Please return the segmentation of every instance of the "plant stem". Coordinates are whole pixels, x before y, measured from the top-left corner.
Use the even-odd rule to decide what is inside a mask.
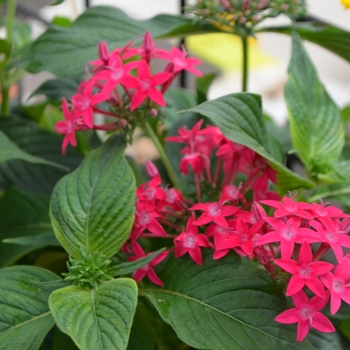
[[[175,176],[175,174],[169,160],[161,143],[157,136],[148,122],[146,122],[145,125],[146,130],[148,134],[154,143],[159,153],[163,163],[166,169],[173,186],[175,189],[179,189],[179,186]]]
[[[12,43],[13,25],[16,9],[16,4],[17,0],[9,0],[8,2],[6,20],[6,39],[11,45]]]
[[[8,2],[6,20],[6,40],[12,47],[13,27],[14,19],[16,11],[16,6],[17,0],[9,0]],[[9,98],[10,88],[6,80],[7,74],[4,74],[4,69],[3,67],[0,73],[1,77],[1,93],[2,97],[1,106],[1,116],[7,116],[9,113]],[[5,57],[3,62],[6,66],[9,55],[9,52]]]
[[[246,92],[247,91],[248,79],[248,36],[243,36],[242,39],[242,58],[243,62],[242,73],[242,92]]]

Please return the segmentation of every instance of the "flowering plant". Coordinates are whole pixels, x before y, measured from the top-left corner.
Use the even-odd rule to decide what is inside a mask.
[[[0,201],[0,265],[0,349],[190,349],[345,349],[349,347],[350,262],[349,167],[346,125],[349,115],[334,103],[319,79],[301,39],[311,40],[349,61],[350,33],[329,24],[307,18],[305,1],[199,0],[187,10],[193,17],[162,15],[148,21],[136,22],[117,9],[109,7],[90,8],[66,29],[55,24],[30,45],[16,51],[9,35],[3,56],[2,76],[2,114],[0,122],[0,182],[3,191]],[[291,34],[293,48],[285,91],[293,147],[303,171],[297,173],[285,159],[292,150],[283,148],[263,116],[261,96],[248,92],[248,37],[264,30]],[[165,50],[158,47],[153,37],[185,36],[203,32],[228,32],[241,37],[243,50],[242,91],[207,101],[206,94],[212,78],[201,75],[201,61],[190,55],[183,46]],[[42,106],[9,108],[8,86],[22,69],[34,73],[48,69],[58,77],[43,84],[34,94],[44,94],[47,99]],[[128,152],[139,138],[146,136],[158,151],[156,159],[138,163]],[[197,95],[174,86],[177,77],[185,71],[197,77]],[[291,18],[290,27],[256,28],[266,17],[275,17],[283,12]],[[163,62],[163,68],[155,72],[153,64]]]

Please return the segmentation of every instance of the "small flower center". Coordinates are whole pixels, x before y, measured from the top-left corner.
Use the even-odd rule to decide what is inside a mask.
[[[111,79],[114,81],[116,81],[122,78],[123,74],[123,70],[120,68],[118,69],[114,69],[111,75]]]
[[[326,239],[331,242],[336,242],[337,240],[336,234],[333,232],[327,232],[325,235]]]
[[[169,190],[167,191],[165,191],[166,201],[166,202],[171,203],[171,204],[175,202],[176,197],[176,193],[173,192],[175,191]]]
[[[208,205],[208,213],[211,215],[209,216],[215,217],[219,216],[221,212],[220,205],[217,203],[212,203]]]
[[[145,92],[149,90],[151,86],[150,82],[148,81],[150,80],[142,80],[141,79],[140,84],[141,91]]]
[[[191,234],[187,234],[186,238],[184,240],[184,247],[187,248],[194,248],[196,244],[196,239],[195,235]]]
[[[173,62],[177,67],[182,68],[186,67],[186,61],[183,59],[179,57],[176,57],[173,61]]]
[[[316,311],[311,307],[307,305],[300,308],[299,312],[300,318],[304,321],[309,321],[311,323],[313,313]]]
[[[79,98],[77,98],[73,99],[72,97],[72,101],[75,106],[81,110],[84,111],[89,108],[90,104],[90,100],[86,96],[82,96]]]
[[[337,278],[333,280],[332,285],[333,290],[337,293],[339,293],[343,292],[345,288],[345,284],[343,280],[338,278]]]
[[[150,219],[150,214],[147,212],[141,212],[143,213],[139,213],[138,218],[138,224],[141,225],[145,225],[149,223]]]
[[[312,273],[313,271],[314,270],[310,269],[309,264],[308,266],[304,266],[299,269],[299,275],[303,278],[307,279]]]
[[[290,227],[288,227],[281,230],[281,237],[286,240],[288,241],[292,241],[295,237],[296,235],[296,231]]]
[[[149,199],[149,201],[153,199],[154,199],[156,193],[155,189],[151,187],[152,188],[148,188],[145,192],[145,194],[148,201]]]

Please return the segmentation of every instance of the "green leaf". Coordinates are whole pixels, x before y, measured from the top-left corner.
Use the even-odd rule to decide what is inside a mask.
[[[1,39],[0,40],[0,52],[1,54],[5,54],[5,55],[9,54],[11,50],[11,46],[10,44],[7,40]]]
[[[81,79],[75,78],[59,78],[57,79],[52,79],[45,82],[34,91],[31,96],[40,95],[45,95],[50,101],[58,103],[62,101],[62,97],[69,99],[76,94],[78,88],[81,81]]]
[[[75,149],[69,147],[65,155],[62,155],[61,147],[62,141],[60,137],[39,127],[35,122],[14,116],[0,121],[0,128],[12,142],[24,151],[32,155],[53,163],[60,164],[60,168],[53,167],[43,164],[32,164],[19,160],[11,160],[4,163],[0,164],[0,187],[4,189],[11,185],[26,190],[51,194],[53,187],[61,177],[67,174],[67,169],[74,170],[81,161],[82,158]]]
[[[56,328],[53,341],[53,346],[52,350],[78,350],[78,348],[70,337],[64,333],[63,333],[57,328]]]
[[[327,350],[334,349],[341,350],[342,348],[341,341],[338,332],[330,333],[323,333],[318,331],[313,328],[311,328],[309,333],[307,337],[313,345],[317,350]]]
[[[312,20],[308,21],[296,22],[294,27],[287,26],[263,28],[258,31],[263,32],[275,32],[283,34],[291,34],[293,28],[295,28],[302,39],[307,40],[320,46],[336,54],[346,60],[350,62],[350,32],[344,30],[328,23],[318,20]]]
[[[52,166],[67,170],[68,172],[68,169],[56,163],[48,161],[42,158],[34,156],[26,152],[21,149],[13,142],[0,130],[0,163],[6,162],[14,159],[18,160],[22,160],[34,164],[38,164]]]
[[[69,254],[77,260],[80,256],[80,246],[84,247],[86,252],[90,254],[97,251],[102,253],[109,257],[115,254],[121,247],[128,237],[134,220],[135,200],[135,182],[133,174],[124,156],[124,145],[121,145],[118,135],[109,138],[102,146],[88,154],[77,170],[61,179],[56,186],[53,192],[51,201],[50,214],[56,237]]]
[[[0,267],[14,263],[17,259],[26,254],[47,245],[43,242],[37,242],[34,240],[42,235],[54,237],[52,226],[49,217],[49,196],[37,194],[13,188],[10,188],[0,200]],[[19,238],[28,240],[28,245],[5,244],[1,241],[5,239],[17,239]]]
[[[298,343],[296,339],[295,326],[288,326],[277,323],[273,320],[278,314],[286,309],[286,301],[282,292],[265,270],[251,260],[230,254],[219,261],[212,260],[212,252],[205,250],[203,266],[196,265],[188,256],[177,260],[172,256],[158,266],[155,271],[165,285],[164,289],[151,284],[140,292],[149,298],[165,322],[169,323],[175,330],[179,338],[192,347],[199,349],[225,350],[268,349],[314,349],[308,342]]]
[[[217,76],[217,74],[215,73],[210,73],[196,79],[196,84],[197,98],[198,104],[202,103],[208,100],[207,96],[210,86]]]
[[[23,67],[32,73],[37,73],[41,71],[49,71],[60,77],[66,77],[83,74],[85,65],[90,61],[97,58],[97,45],[102,40],[108,42],[109,48],[113,49],[119,46],[123,46],[128,42],[133,39],[139,42],[142,36],[146,31],[150,31],[154,36],[181,36],[185,34],[215,31],[220,31],[213,27],[200,25],[191,19],[181,16],[159,15],[149,20],[141,21],[132,19],[119,9],[107,6],[98,6],[89,8],[68,28],[52,26],[36,40],[14,65]]]
[[[121,350],[126,349],[137,302],[137,286],[134,280],[125,278],[121,278],[100,284],[99,289],[86,290],[76,286],[72,286],[60,289],[52,293],[49,300],[50,309],[58,327],[63,332],[69,335],[80,349],[87,350]]]
[[[54,321],[49,310],[48,303],[49,295],[56,288],[48,284],[39,285],[35,282],[46,282],[59,280],[58,276],[51,272],[37,267],[27,266],[15,266],[0,270],[0,349],[10,349],[35,350],[39,348],[46,334],[54,324]]]
[[[280,193],[302,187],[309,188],[314,187],[314,183],[289,170],[278,160],[273,155],[272,145],[269,134],[268,135],[262,115],[261,106],[261,97],[257,95],[245,93],[238,93],[225,96],[203,103],[189,110],[195,112],[207,117],[218,126],[225,136],[232,141],[247,146],[268,160],[273,168],[278,172],[277,183]]]
[[[156,345],[155,322],[156,320],[152,319],[145,309],[145,308],[138,304],[132,326],[128,345],[127,350],[154,350]]]
[[[49,233],[45,233],[34,236],[22,236],[20,237],[3,239],[2,242],[4,243],[28,246],[37,246],[41,247],[48,246],[61,246],[52,231]]]
[[[112,267],[114,270],[110,274],[114,277],[120,276],[132,273],[137,270],[144,266],[150,262],[162,252],[166,249],[162,248],[151,254],[132,262],[128,262],[122,263]]]
[[[292,56],[288,70],[289,79],[285,87],[285,97],[289,113],[292,139],[294,147],[298,152],[300,157],[313,177],[319,174],[324,174],[330,171],[334,163],[338,159],[344,144],[344,129],[342,121],[342,117],[339,109],[331,99],[321,83],[313,66],[308,56],[303,47],[298,34],[294,33],[293,38]]]

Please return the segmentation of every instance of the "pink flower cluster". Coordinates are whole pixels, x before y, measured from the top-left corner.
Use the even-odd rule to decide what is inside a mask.
[[[101,42],[98,47],[99,58],[89,63],[93,67],[89,79],[82,81],[77,92],[71,99],[70,106],[64,98],[61,106],[65,120],[56,123],[55,128],[57,132],[65,135],[62,146],[63,154],[69,144],[76,146],[75,131],[92,129],[99,130],[116,130],[126,127],[131,120],[135,125],[135,117],[132,113],[146,103],[143,109],[142,113],[153,111],[153,115],[158,112],[154,108],[158,106],[165,106],[164,94],[180,71],[186,70],[201,77],[201,73],[194,67],[202,62],[188,56],[186,52],[177,48],[172,48],[170,52],[160,49],[156,49],[151,35],[148,31],[144,36],[142,47],[136,48],[131,48],[132,42],[128,43],[123,49],[119,47],[109,52],[106,42]],[[169,61],[163,72],[152,74],[150,67],[151,60],[155,58]],[[109,118],[113,118],[113,122],[98,125],[94,124],[94,113],[99,113]],[[101,103],[108,104],[108,109],[98,107]],[[140,119],[139,115],[136,120]]]
[[[180,163],[180,171],[187,175],[190,168],[195,178],[197,193],[193,198],[185,198],[179,190],[167,186],[161,187],[161,177],[153,163],[147,162],[146,167],[151,180],[137,188],[137,197],[135,222],[129,239],[122,249],[132,261],[146,255],[142,247],[142,238],[170,238],[172,243],[169,248],[147,265],[134,274],[135,281],[139,281],[146,276],[155,284],[163,286],[163,283],[152,268],[159,263],[173,250],[176,259],[188,253],[195,263],[202,265],[202,248],[213,249],[213,259],[220,259],[232,251],[260,262],[276,280],[285,280],[286,296],[291,296],[295,307],[280,314],[275,320],[281,323],[298,323],[297,341],[303,341],[311,326],[322,332],[333,332],[334,328],[330,321],[320,312],[330,300],[331,315],[339,310],[342,300],[350,304],[350,255],[344,255],[343,248],[350,248],[350,238],[347,234],[350,228],[350,217],[334,206],[327,206],[323,204],[298,202],[292,197],[285,197],[280,201],[280,197],[269,189],[270,184],[276,181],[276,173],[264,159],[253,151],[241,145],[236,144],[224,137],[217,127],[209,126],[201,130],[202,119],[191,129],[184,127],[179,130],[179,135],[170,137],[166,140],[173,142],[182,142],[187,145],[182,151],[183,157]],[[337,264],[318,260],[329,250],[333,251]],[[201,193],[213,193],[211,201],[201,202]],[[237,176],[246,179],[236,187],[234,183]],[[272,212],[271,216],[267,215],[262,204]],[[214,159],[216,164],[212,175],[211,170]],[[305,292],[315,295],[309,300]]]

